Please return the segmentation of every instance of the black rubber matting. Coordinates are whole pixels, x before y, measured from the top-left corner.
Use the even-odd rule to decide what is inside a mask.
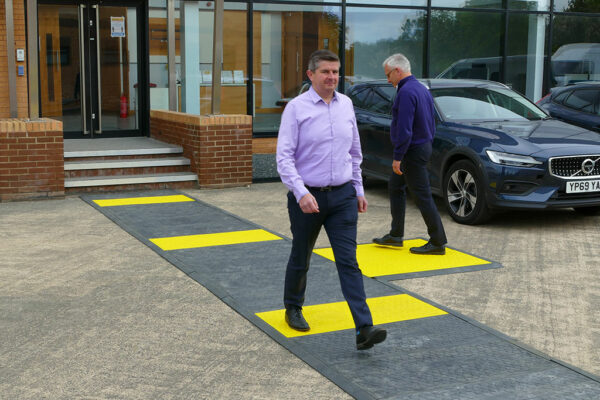
[[[291,240],[276,232],[283,240],[163,251],[148,239],[155,238],[260,229],[264,228],[201,201],[174,203],[100,207],[92,200],[132,197],[161,196],[179,194],[173,191],[150,191],[145,192],[85,195],[81,198],[217,296],[240,314],[355,398],[360,399],[503,399],[541,399],[600,399],[600,378],[544,355],[453,311],[382,280],[365,278],[365,290],[369,298],[408,294],[448,313],[443,315],[384,324],[388,332],[388,340],[372,349],[358,352],[355,348],[355,333],[352,329],[288,338],[258,317],[256,313],[281,309],[285,267],[291,246]],[[305,305],[313,305],[343,301],[335,266],[332,260],[313,254]]]

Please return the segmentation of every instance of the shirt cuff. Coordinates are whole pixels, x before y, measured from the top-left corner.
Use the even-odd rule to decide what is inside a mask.
[[[303,197],[310,192],[308,190],[305,186],[301,186],[299,187],[295,187],[293,191],[295,197],[298,203],[301,199]]]
[[[353,185],[355,189],[357,197],[361,196],[364,197],[364,189],[362,185]]]

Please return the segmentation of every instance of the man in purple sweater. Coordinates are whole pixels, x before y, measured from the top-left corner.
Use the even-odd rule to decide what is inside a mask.
[[[389,182],[389,189],[392,220],[390,232],[382,237],[372,239],[375,244],[399,247],[403,246],[406,199],[406,186],[410,189],[427,227],[430,239],[424,246],[410,248],[411,253],[420,254],[444,255],[447,241],[441,219],[432,197],[427,167],[432,151],[432,144],[435,132],[434,102],[429,90],[412,75],[409,60],[403,55],[398,53],[387,58],[382,64],[388,80],[397,90],[392,109],[392,120],[390,134],[393,147],[393,172]]]
[[[312,83],[311,88],[288,103],[281,118],[277,147],[277,161],[278,171],[283,183],[288,187],[288,208],[293,238],[291,252],[286,271],[284,292],[285,320],[291,328],[307,332],[310,328],[302,314],[310,257],[321,227],[324,226],[333,250],[343,295],[347,302],[356,327],[356,344],[358,350],[368,349],[385,340],[386,330],[374,326],[363,286],[363,278],[356,259],[356,243],[358,212],[364,212],[368,209],[362,183],[360,164],[363,160],[352,102],[349,98],[335,91],[338,84],[340,63],[336,54],[326,50],[318,50],[310,56],[307,74]]]

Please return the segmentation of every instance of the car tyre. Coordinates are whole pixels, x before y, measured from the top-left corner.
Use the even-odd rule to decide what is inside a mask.
[[[450,216],[457,222],[461,224],[472,225],[480,224],[486,222],[491,217],[491,213],[487,205],[484,191],[483,180],[480,172],[473,163],[467,160],[461,160],[452,164],[444,176],[443,185],[443,199]]]

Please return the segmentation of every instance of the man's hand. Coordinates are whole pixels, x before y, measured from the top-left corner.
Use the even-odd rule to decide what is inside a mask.
[[[318,213],[319,211],[318,203],[317,202],[313,195],[309,193],[308,193],[302,197],[299,202],[299,205],[301,209],[304,213]]]
[[[367,211],[368,205],[368,201],[367,203],[366,197],[362,196],[357,196],[358,206],[358,211],[359,213],[363,213]]]
[[[393,160],[392,169],[393,167],[393,172],[397,174],[397,175],[401,175],[403,174],[401,170],[400,169],[401,161]]]

